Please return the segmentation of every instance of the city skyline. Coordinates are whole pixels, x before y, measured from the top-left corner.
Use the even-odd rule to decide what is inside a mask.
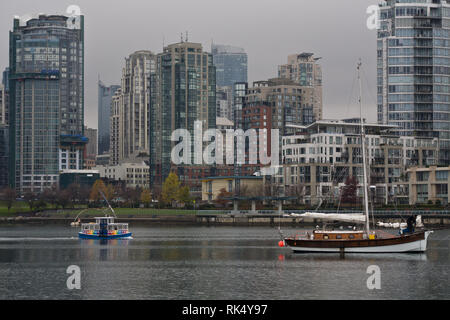
[[[85,125],[91,128],[97,128],[97,87],[98,75],[106,83],[117,83],[120,79],[124,59],[134,51],[143,50],[161,52],[164,44],[176,43],[188,33],[190,42],[202,43],[208,52],[212,42],[220,44],[242,47],[248,53],[248,83],[276,77],[278,65],[286,63],[287,55],[303,52],[312,52],[322,60],[324,83],[324,118],[340,118],[343,113],[350,118],[358,114],[356,88],[352,89],[355,78],[357,60],[361,57],[364,63],[365,115],[371,122],[376,122],[376,31],[367,29],[366,22],[369,16],[366,12],[367,7],[381,1],[355,1],[345,0],[338,5],[331,1],[318,4],[313,1],[302,2],[287,0],[277,4],[267,1],[257,1],[258,15],[252,15],[256,2],[240,3],[233,0],[221,8],[221,14],[215,16],[217,7],[204,0],[199,0],[187,3],[178,1],[144,3],[140,1],[132,1],[122,8],[119,3],[112,8],[107,2],[98,1],[94,4],[83,0],[75,3],[48,0],[39,4],[31,1],[23,1],[13,4],[5,3],[1,14],[0,27],[5,30],[11,30],[13,17],[39,12],[64,14],[67,7],[73,3],[79,6],[86,22],[86,36]],[[0,55],[0,67],[2,71],[8,64],[8,50],[1,50]],[[8,47],[8,32],[3,32],[0,37],[3,49]],[[195,23],[196,18],[202,17],[202,23]],[[316,21],[318,16],[322,17],[320,26]],[[174,19],[163,19],[167,14]],[[145,12],[151,12],[151,20]],[[342,20],[343,15],[348,19]]]

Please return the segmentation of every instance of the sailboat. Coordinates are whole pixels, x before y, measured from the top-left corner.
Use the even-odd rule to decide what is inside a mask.
[[[400,230],[399,235],[395,235],[370,229],[369,216],[366,147],[364,123],[362,115],[362,87],[360,73],[362,64],[360,61],[357,68],[360,91],[359,99],[361,118],[361,133],[363,164],[364,214],[328,214],[312,212],[296,215],[299,217],[311,217],[326,220],[349,222],[356,224],[364,224],[364,230],[356,230],[356,226],[351,230],[322,230],[316,229],[301,235],[297,235],[292,237],[284,237],[280,231],[282,238],[279,245],[289,247],[295,252],[318,252],[361,253],[395,253],[418,252],[425,252],[427,248],[427,239],[433,231],[429,230],[424,230],[416,231],[412,228]]]

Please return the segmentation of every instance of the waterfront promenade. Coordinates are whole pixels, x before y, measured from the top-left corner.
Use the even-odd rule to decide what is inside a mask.
[[[142,224],[184,224],[217,225],[253,226],[274,225],[307,225],[320,223],[320,219],[313,219],[301,218],[292,214],[300,214],[306,212],[305,210],[286,210],[280,214],[277,210],[263,210],[259,211],[243,210],[239,211],[227,210],[169,210],[147,209],[121,209],[117,210],[117,220],[124,222]],[[69,210],[52,210],[44,211],[32,214],[17,214],[0,218],[0,223],[56,223],[69,224],[78,218],[83,222],[91,222],[93,217],[105,215],[101,210],[87,209],[83,214],[81,210]],[[404,222],[410,215],[421,215],[423,222],[426,226],[438,226],[450,228],[450,210],[375,210],[373,213],[373,219],[375,223],[379,221],[388,222]],[[317,212],[332,213],[336,213],[336,211],[319,210]],[[359,211],[347,211],[343,210],[338,213],[356,213]]]

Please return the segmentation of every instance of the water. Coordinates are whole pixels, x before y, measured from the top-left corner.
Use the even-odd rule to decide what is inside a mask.
[[[77,236],[78,228],[51,225],[23,226],[0,226],[0,299],[100,299],[229,300],[372,299],[450,299],[449,276],[450,265],[449,252],[450,230],[435,231],[429,239],[429,250],[424,254],[347,254],[343,260],[336,254],[292,254],[288,248],[278,248],[279,235],[276,228],[264,227],[143,227],[131,226],[134,236],[133,240],[113,240],[105,244],[95,240],[79,240]],[[66,271],[70,265],[78,265],[81,270],[81,290],[68,290],[66,283],[69,276]],[[378,265],[381,271],[381,290],[369,290],[366,283],[369,276],[366,269],[371,265]],[[285,235],[296,232],[285,227]]]

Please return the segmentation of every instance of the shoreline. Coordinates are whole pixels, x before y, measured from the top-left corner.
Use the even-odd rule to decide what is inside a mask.
[[[281,217],[278,215],[256,214],[239,214],[235,215],[229,214],[220,214],[216,215],[157,215],[134,217],[136,216],[121,217],[120,215],[115,219],[120,222],[128,223],[131,225],[160,225],[169,226],[173,225],[222,226],[245,226],[249,227],[254,226],[291,226],[295,227],[308,226],[315,226],[321,223],[320,219],[289,217]],[[18,216],[16,217],[0,217],[0,225],[23,224],[65,224],[69,226],[76,219],[73,217],[30,217]],[[432,227],[442,229],[450,229],[450,217],[436,217],[422,217],[422,221],[426,227]],[[392,222],[390,223],[402,222],[405,218],[374,217],[374,221]],[[80,218],[81,223],[88,223],[94,221],[92,216]]]

